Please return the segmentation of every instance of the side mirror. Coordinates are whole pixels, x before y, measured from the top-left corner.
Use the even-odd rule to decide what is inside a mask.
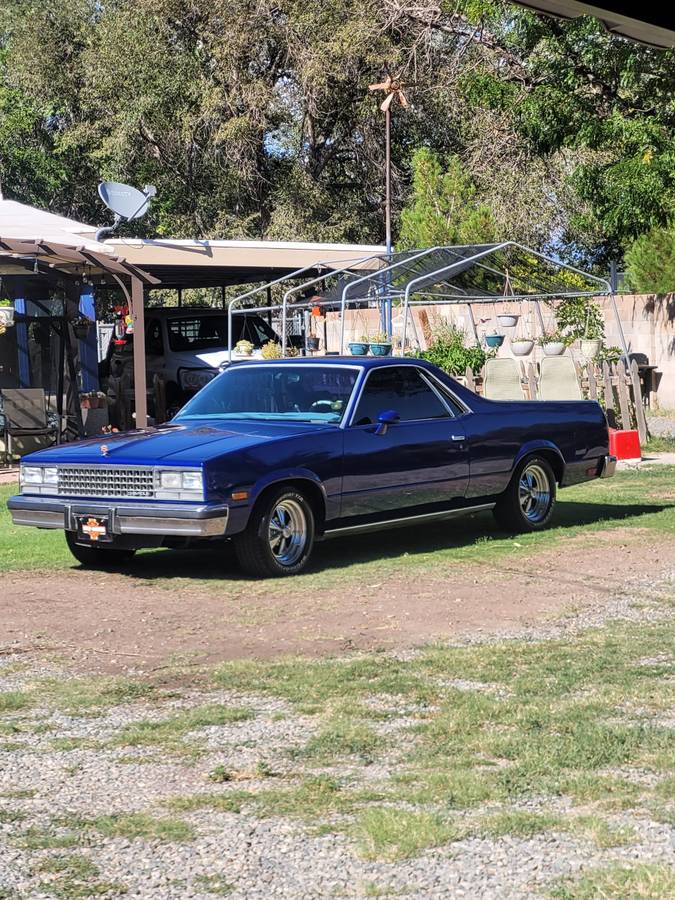
[[[400,419],[400,414],[394,410],[385,410],[380,413],[377,418],[378,424],[375,431],[375,434],[380,435],[386,434],[389,426],[397,423]]]

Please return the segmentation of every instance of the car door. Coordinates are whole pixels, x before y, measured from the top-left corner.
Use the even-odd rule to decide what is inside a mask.
[[[468,449],[462,422],[463,411],[442,394],[423,370],[413,364],[383,366],[369,370],[350,423],[345,430],[341,516],[373,515],[431,505],[442,506],[462,498],[467,490],[469,473]],[[395,411],[401,419],[384,429],[378,429],[378,416],[385,411]]]

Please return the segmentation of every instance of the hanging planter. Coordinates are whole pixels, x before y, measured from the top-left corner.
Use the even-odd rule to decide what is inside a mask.
[[[502,327],[515,327],[517,324],[519,319],[519,315],[499,314],[497,317],[498,324]]]
[[[541,347],[545,356],[560,356],[564,354],[567,345],[564,338],[558,330],[546,333],[539,338],[538,343]]]
[[[85,340],[88,336],[90,331],[94,324],[92,320],[84,316],[80,316],[72,320],[71,324],[75,337],[79,340]]]
[[[525,338],[514,340],[511,341],[511,350],[514,356],[520,357],[529,355],[531,353],[534,346],[534,340]]]
[[[583,356],[587,359],[593,359],[599,355],[602,345],[602,339],[587,339],[585,338],[581,340],[581,351]]]
[[[494,333],[485,336],[485,340],[486,344],[489,348],[498,348],[502,346],[504,342],[505,336]]]
[[[14,315],[15,311],[13,306],[0,306],[0,327],[6,328],[14,325]]]

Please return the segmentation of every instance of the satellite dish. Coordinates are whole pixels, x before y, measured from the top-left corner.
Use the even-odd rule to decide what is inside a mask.
[[[156,188],[152,185],[145,185],[142,191],[129,185],[110,181],[99,183],[98,190],[99,196],[103,202],[115,215],[114,226],[98,229],[96,236],[97,241],[105,233],[109,233],[117,228],[122,221],[129,221],[143,217],[148,211],[151,198],[156,195]]]

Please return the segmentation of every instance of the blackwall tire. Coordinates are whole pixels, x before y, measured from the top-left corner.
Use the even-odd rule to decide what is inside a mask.
[[[312,508],[304,494],[295,488],[282,487],[266,495],[255,507],[246,530],[240,535],[234,537],[233,542],[239,564],[243,571],[255,577],[280,577],[297,574],[305,568],[311,555],[315,533],[315,521]]]
[[[553,514],[556,498],[556,478],[550,463],[543,457],[533,455],[525,459],[518,465],[506,490],[499,499],[494,509],[494,516],[501,528],[508,531],[518,533],[540,531],[547,527]]]

